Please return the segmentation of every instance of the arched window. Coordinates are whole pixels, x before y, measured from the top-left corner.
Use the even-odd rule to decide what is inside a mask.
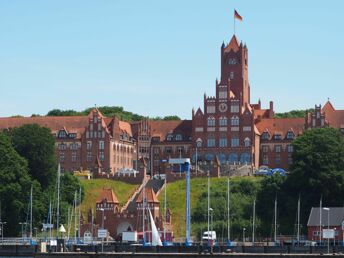
[[[210,126],[215,126],[215,118],[213,117],[209,117],[207,121],[207,125]]]
[[[238,154],[236,153],[230,153],[229,155],[229,159],[230,163],[234,163],[238,161]]]
[[[227,126],[227,117],[220,117],[219,121],[219,125],[222,126]]]
[[[226,155],[222,153],[221,153],[217,155],[219,160],[221,164],[224,164],[226,161]]]
[[[172,134],[168,134],[166,138],[168,142],[169,141],[172,141],[173,139],[173,135]]]
[[[181,141],[182,139],[182,135],[181,134],[177,134],[175,138],[176,141]]]
[[[234,126],[239,126],[239,117],[237,116],[233,116],[231,119],[231,125]]]
[[[251,146],[251,141],[248,137],[246,138],[245,138],[244,142],[244,146],[247,147]]]
[[[245,163],[251,163],[251,155],[248,153],[242,153],[240,157],[240,162],[244,164]]]
[[[208,153],[206,154],[205,155],[205,160],[208,161],[213,161],[214,157],[214,154]]]

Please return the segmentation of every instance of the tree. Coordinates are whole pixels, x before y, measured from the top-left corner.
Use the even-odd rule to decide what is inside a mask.
[[[56,173],[56,167],[55,146],[54,148],[55,141],[50,129],[40,126],[36,124],[28,124],[14,129],[11,133],[13,146],[18,153],[28,161],[29,172],[33,179],[35,179],[41,184],[42,188],[47,188],[51,182],[54,182]]]
[[[25,210],[26,212],[27,197],[23,193],[28,193],[31,185],[31,180],[29,174],[26,160],[17,153],[11,145],[10,140],[4,133],[0,133],[0,194],[2,209],[2,220],[7,222],[5,229],[6,236],[10,234],[13,236],[19,231],[18,219],[23,219]]]

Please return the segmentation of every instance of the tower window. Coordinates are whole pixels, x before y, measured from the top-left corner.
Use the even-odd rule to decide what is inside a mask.
[[[220,117],[219,121],[219,125],[222,126],[227,126],[227,118],[225,117]]]
[[[233,116],[231,119],[231,125],[234,126],[238,126],[239,124],[239,117],[237,116]]]
[[[237,64],[237,60],[235,58],[231,58],[228,60],[228,64],[230,65],[234,65]]]
[[[207,120],[207,125],[210,126],[215,126],[215,118],[213,117],[209,117]]]

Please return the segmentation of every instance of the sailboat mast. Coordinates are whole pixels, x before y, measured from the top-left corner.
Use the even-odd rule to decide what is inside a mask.
[[[74,200],[74,237],[76,243],[77,234],[76,229],[77,231],[77,191],[75,191]]]
[[[298,200],[297,215],[297,241],[299,245],[300,243],[300,195]]]
[[[78,238],[80,238],[81,224],[80,222],[81,218],[81,196],[82,192],[81,192],[82,190],[80,186],[79,191],[79,208],[78,223]]]
[[[142,223],[143,227],[142,231],[143,233],[143,244],[145,244],[145,239],[146,241],[145,236],[145,185],[142,190],[143,190],[142,199],[142,221],[143,225]]]
[[[57,208],[56,217],[57,217],[56,219],[57,223],[56,227],[57,231],[56,234],[58,239],[59,233],[59,217],[60,213],[59,209],[60,189],[60,164],[58,164],[57,182]]]
[[[50,223],[49,228],[49,237],[51,240],[52,236],[52,211],[51,206],[51,202],[50,200],[49,207],[49,225]]]
[[[322,236],[322,195],[321,197],[320,202],[319,217],[319,221],[320,219],[319,224],[319,242],[321,246]]]
[[[252,243],[254,246],[255,238],[255,213],[256,203],[256,199],[254,199],[253,206],[253,214],[252,229]]]
[[[32,238],[32,186],[31,184],[30,195],[30,236],[29,234],[31,240]]]
[[[209,242],[210,233],[209,230],[210,232],[209,226],[210,228],[210,174],[208,170],[208,189],[207,194],[208,192],[207,197],[207,215],[208,223],[207,227],[208,233],[208,244]]]
[[[275,199],[274,212],[274,241],[276,244],[277,240],[277,195]]]
[[[230,240],[230,185],[229,176],[227,179],[227,233],[228,243]]]
[[[167,212],[166,214],[167,202],[167,188],[166,190],[167,186],[166,177],[165,178],[165,182],[164,197],[164,242],[166,242],[166,216]]]

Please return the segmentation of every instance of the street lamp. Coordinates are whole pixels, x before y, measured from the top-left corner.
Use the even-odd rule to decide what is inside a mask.
[[[330,219],[329,221],[330,208],[326,207],[322,208],[327,211],[327,227],[329,233],[329,229]],[[328,251],[328,255],[329,253],[329,236],[326,237],[328,237],[327,240],[328,244],[327,245],[328,249],[327,247]]]
[[[243,244],[245,247],[245,233],[246,229],[244,226],[243,231]]]
[[[196,158],[195,156],[196,160],[196,175],[197,177],[198,167],[198,147],[201,147],[202,145],[202,139],[198,138],[196,141]]]

